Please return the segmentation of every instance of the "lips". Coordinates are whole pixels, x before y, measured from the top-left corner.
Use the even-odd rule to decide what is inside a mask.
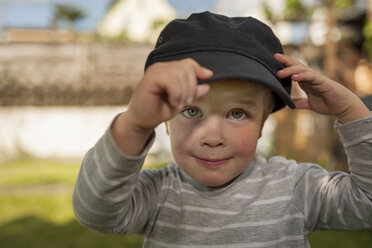
[[[231,158],[219,159],[215,159],[203,158],[195,157],[198,162],[204,166],[210,168],[217,168],[227,163]]]

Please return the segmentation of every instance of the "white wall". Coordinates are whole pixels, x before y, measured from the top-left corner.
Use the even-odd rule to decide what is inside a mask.
[[[0,110],[0,159],[6,159],[20,155],[23,153],[40,158],[81,158],[96,142],[108,127],[115,116],[125,109],[122,107],[2,107]],[[162,125],[157,128],[157,139],[150,152],[156,154],[162,152],[169,153],[169,146],[167,137],[164,126]]]

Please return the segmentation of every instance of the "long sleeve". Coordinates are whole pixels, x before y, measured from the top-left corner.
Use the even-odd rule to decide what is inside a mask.
[[[124,233],[130,230],[143,228],[147,219],[146,215],[149,215],[150,208],[144,208],[143,198],[149,200],[148,202],[156,202],[156,200],[149,198],[157,196],[151,192],[141,192],[137,190],[142,187],[137,187],[139,174],[146,155],[154,138],[149,142],[141,155],[137,157],[131,157],[125,155],[117,148],[109,129],[106,132],[93,148],[88,151],[83,160],[82,165],[75,186],[73,196],[73,206],[76,218],[83,225],[94,230],[102,232]]]
[[[74,191],[73,204],[76,217],[82,224],[97,231],[119,233],[136,233],[145,235],[144,247],[191,247],[195,246],[216,247],[309,247],[306,237],[315,229],[327,229],[350,230],[367,229],[372,227],[372,117],[341,125],[336,123],[348,156],[351,173],[334,172],[330,173],[316,164],[300,164],[282,157],[273,157],[269,161],[257,156],[244,173],[226,187],[215,189],[201,185],[182,171],[176,164],[172,163],[162,170],[140,170],[150,144],[139,157],[128,157],[121,153],[116,146],[109,131],[97,143],[84,158]]]
[[[334,172],[329,173],[320,167],[308,164],[303,164],[298,182],[295,188],[296,202],[297,207],[304,215],[309,232],[316,229],[325,230],[331,229],[336,230],[359,230],[372,228],[372,118],[370,117],[341,125],[337,121],[334,126],[338,129],[348,160],[350,173]]]

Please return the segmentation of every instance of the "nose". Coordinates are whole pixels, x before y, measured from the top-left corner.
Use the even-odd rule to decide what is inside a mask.
[[[202,134],[200,141],[200,146],[217,147],[224,146],[226,142],[226,141],[223,135],[223,121],[221,120],[217,117],[211,117],[203,121]]]

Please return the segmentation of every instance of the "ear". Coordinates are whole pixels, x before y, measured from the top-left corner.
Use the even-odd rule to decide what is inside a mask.
[[[165,122],[166,132],[169,137],[169,129],[168,124],[169,126],[168,122]]]
[[[268,112],[267,114],[266,112],[263,117],[260,129],[259,138],[263,137],[262,136],[262,134],[265,123],[267,120],[269,116]]]
[[[262,129],[261,127],[260,133],[258,138],[259,140],[262,136]]]

